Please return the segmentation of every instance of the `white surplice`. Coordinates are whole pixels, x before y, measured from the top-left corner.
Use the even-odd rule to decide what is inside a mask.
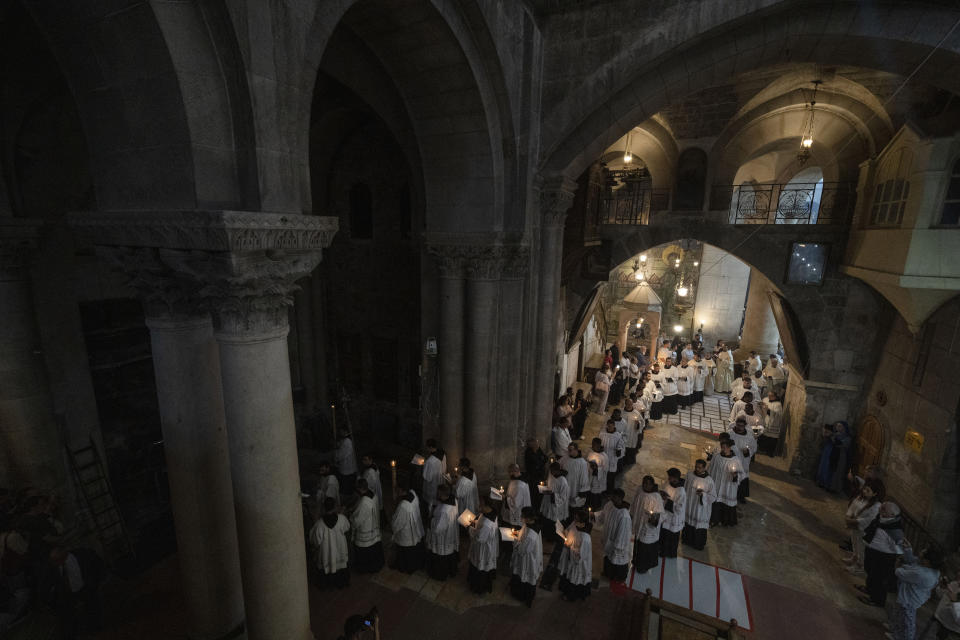
[[[519,525],[522,521],[521,513],[523,508],[532,506],[530,494],[529,485],[524,481],[520,479],[512,479],[506,489],[504,501],[504,517],[509,524]]]
[[[679,368],[675,366],[668,367],[664,366],[658,375],[658,379],[661,383],[661,388],[664,396],[674,396],[678,394],[678,387],[677,382],[679,378]]]
[[[500,540],[500,534],[496,519],[490,519],[485,515],[481,515],[475,525],[468,529],[471,540],[468,556],[470,563],[480,571],[488,571],[496,567]]]
[[[380,529],[380,515],[374,498],[364,495],[357,502],[351,515],[350,522],[354,543],[359,547],[370,547],[381,540]]]
[[[770,401],[767,397],[763,401],[764,432],[763,435],[773,438],[778,438],[782,427],[783,411],[783,404],[779,401]]]
[[[322,518],[313,525],[309,535],[309,541],[315,551],[315,560],[317,568],[329,575],[347,567],[349,554],[346,535],[350,529],[350,524],[346,516],[338,514],[336,523],[332,528],[328,527]]]
[[[684,366],[681,365],[678,369],[677,386],[679,396],[687,396],[692,395],[696,372],[694,368],[688,365]]]
[[[437,490],[440,484],[444,480],[443,476],[447,473],[446,459],[445,454],[441,459],[431,453],[427,456],[422,468],[423,484],[423,498],[428,508],[431,508],[437,501]]]
[[[561,466],[567,473],[566,479],[569,485],[569,504],[570,508],[581,507],[585,504],[585,498],[578,496],[582,492],[588,492],[590,486],[589,465],[582,455],[572,459],[568,454],[560,460]]]
[[[316,499],[318,506],[322,507],[325,499],[329,497],[333,499],[338,507],[340,503],[339,488],[339,481],[335,474],[331,473],[321,477],[316,494]]]
[[[737,506],[737,491],[740,483],[745,477],[740,457],[734,454],[729,457],[718,454],[711,461],[714,465],[716,472],[714,479],[717,492],[717,499],[725,505],[733,507]]]
[[[341,440],[335,453],[335,463],[339,472],[344,475],[351,475],[357,473],[357,464],[353,441],[349,436]]]
[[[566,478],[563,476],[554,477],[551,473],[547,479],[547,487],[554,493],[550,494],[544,494],[541,504],[541,512],[547,520],[561,521],[567,518],[569,513],[568,509],[569,501],[569,484]]]
[[[403,499],[399,500],[391,520],[392,538],[393,543],[405,547],[415,546],[424,536],[424,530],[418,506],[414,497],[414,501]]]
[[[598,433],[602,443],[604,451],[607,455],[608,461],[608,466],[607,471],[611,473],[616,473],[619,466],[619,460],[624,457],[625,446],[623,436],[620,432],[616,431],[610,433],[605,430]]]
[[[465,509],[469,509],[473,514],[479,514],[479,498],[475,472],[472,478],[468,478],[460,474],[455,487],[455,496],[458,504],[457,515],[462,514]]]
[[[383,509],[382,489],[379,470],[375,467],[365,467],[361,473],[361,477],[367,481],[368,488],[374,495],[378,512]]]
[[[595,475],[591,473],[590,486],[590,492],[596,494],[603,493],[606,489],[606,482],[608,458],[605,452],[596,452],[591,450],[587,454],[586,458],[588,462],[595,462],[597,466],[597,471]]]
[[[709,475],[701,477],[690,471],[686,476],[684,489],[686,494],[685,499],[685,523],[690,525],[697,529],[708,529],[712,512],[712,506],[716,499],[716,492],[713,478]],[[697,494],[699,489],[701,493]]]
[[[512,574],[517,575],[522,582],[535,585],[538,581],[543,568],[543,556],[542,539],[540,533],[524,525],[518,537],[514,542],[514,547],[510,561]]]
[[[734,429],[730,429],[728,433],[734,441],[734,449],[741,462],[743,469],[743,479],[748,478],[750,463],[756,453],[758,444],[757,440],[748,426],[745,434],[738,434]]]
[[[559,458],[566,455],[568,447],[572,440],[568,429],[560,427],[553,427],[551,434],[551,447],[555,456]]]
[[[662,522],[662,527],[671,532],[681,532],[684,526],[686,515],[685,511],[686,495],[684,486],[674,487],[667,483],[664,490],[668,497],[673,503],[673,512],[667,510],[665,504]]]
[[[660,531],[663,521],[663,501],[658,491],[647,493],[641,489],[634,498],[630,511],[635,537],[640,543],[647,544],[658,542],[660,535]],[[651,524],[650,519],[655,514],[659,514],[656,524]]]
[[[560,574],[572,584],[577,585],[583,585],[592,583],[592,547],[591,538],[589,534],[576,528],[575,524],[571,524],[565,533],[565,542],[558,566]]]
[[[631,558],[632,547],[631,543],[632,531],[632,521],[628,507],[619,508],[613,505],[612,501],[608,501],[600,512],[596,514],[596,524],[603,528],[603,544],[604,554],[613,564],[620,565],[627,564]]]
[[[438,503],[433,508],[431,520],[427,536],[427,547],[432,553],[442,556],[451,554],[459,549],[459,531],[457,523],[457,506],[453,504]]]
[[[640,410],[634,405],[634,410],[629,412],[623,411],[623,417],[626,422],[626,428],[624,434],[624,443],[626,448],[636,448],[639,440],[639,435],[643,426],[643,417]]]

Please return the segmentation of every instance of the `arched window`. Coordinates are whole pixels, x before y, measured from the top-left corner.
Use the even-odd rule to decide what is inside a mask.
[[[912,163],[912,155],[908,149],[899,149],[884,160],[877,174],[876,184],[869,223],[876,226],[899,226],[902,221],[909,192],[909,175]]]
[[[958,158],[954,164],[952,170],[946,193],[940,220],[940,225],[951,226],[955,226],[960,225],[960,158]]]
[[[369,186],[364,183],[358,183],[351,188],[349,193],[350,215],[350,239],[372,239],[373,230],[372,209],[372,198]]]

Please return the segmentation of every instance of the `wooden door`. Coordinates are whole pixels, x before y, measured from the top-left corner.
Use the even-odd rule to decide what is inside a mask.
[[[884,446],[884,429],[879,420],[873,414],[864,417],[857,429],[855,456],[854,460],[858,474],[862,474],[866,466],[880,464]]]

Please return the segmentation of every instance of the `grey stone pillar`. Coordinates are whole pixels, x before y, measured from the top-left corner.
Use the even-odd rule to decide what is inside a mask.
[[[564,227],[565,218],[572,204],[577,186],[576,182],[561,176],[542,180],[539,186],[540,222],[540,260],[539,269],[540,283],[538,304],[539,318],[537,329],[539,337],[537,344],[533,392],[534,400],[534,423],[529,428],[539,435],[544,446],[548,446],[553,405],[556,399],[552,397],[558,356],[558,328],[562,311],[559,306]]]
[[[464,316],[465,298],[464,259],[460,247],[435,245],[430,247],[430,252],[436,260],[440,276],[440,331],[438,348],[439,368],[439,390],[440,432],[438,436],[441,446],[447,451],[448,466],[455,466],[458,459],[465,453],[464,427],[465,320]]]
[[[466,351],[467,373],[465,381],[465,434],[467,455],[478,474],[478,481],[489,481],[493,474],[495,439],[493,403],[497,400],[496,386],[498,363],[497,355],[499,278],[502,267],[502,247],[479,246],[469,248],[470,257],[466,258],[467,286]]]
[[[0,444],[0,485],[10,487],[34,486],[42,490],[62,494],[67,486],[67,477],[64,448],[52,411],[52,402],[42,358],[27,267],[29,258],[37,248],[41,221],[0,217]]]
[[[498,399],[494,408],[495,424],[494,466],[492,472],[495,478],[506,477],[506,467],[512,462],[522,462],[521,452],[526,422],[521,416],[521,395],[525,374],[523,354],[526,350],[523,341],[524,280],[529,272],[530,252],[527,246],[506,246],[500,284],[499,309],[499,331],[497,355],[498,379]]]
[[[288,311],[297,279],[307,276],[320,261],[322,248],[328,246],[336,229],[336,218],[226,211],[155,212],[125,212],[73,214],[70,221],[79,231],[89,233],[99,246],[156,247],[159,260],[183,278],[198,283],[198,293],[212,309],[219,358],[229,446],[234,506],[248,639],[253,640],[311,640],[298,466],[287,343]],[[210,496],[229,500],[229,495]]]
[[[751,273],[745,311],[743,328],[740,346],[735,356],[739,361],[748,358],[750,350],[756,350],[766,364],[768,354],[775,353],[779,338],[779,334],[767,291],[767,278],[755,269],[751,269]]]

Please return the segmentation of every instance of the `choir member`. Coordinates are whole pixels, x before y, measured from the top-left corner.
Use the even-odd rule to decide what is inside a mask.
[[[514,533],[514,547],[511,557],[511,574],[510,591],[513,596],[531,607],[536,590],[536,586],[543,568],[543,551],[542,540],[536,514],[532,507],[526,506],[521,510],[522,527],[520,531]]]
[[[693,403],[693,389],[696,373],[695,368],[691,366],[688,360],[684,359],[679,368],[677,380],[678,396],[678,407],[690,407]]]
[[[444,477],[447,472],[447,461],[443,450],[439,448],[436,440],[431,438],[426,441],[427,455],[422,468],[423,485],[422,489],[424,501],[429,515],[437,499],[437,489],[444,481]]]
[[[409,574],[422,568],[424,564],[425,555],[424,542],[424,530],[419,507],[419,502],[415,494],[404,487],[399,493],[394,513],[391,521],[392,541],[396,548],[396,553],[394,565],[397,570]]]
[[[651,405],[649,419],[656,421],[662,420],[663,415],[663,404],[664,400],[661,379],[661,374],[659,366],[659,362],[654,362],[649,373],[649,381],[645,387],[645,392],[649,391],[651,399]]]
[[[471,513],[478,514],[480,509],[478,488],[474,471],[468,458],[461,458],[459,461],[459,474],[454,489],[454,493],[457,504],[457,514],[458,518],[462,514],[464,510],[469,509]]]
[[[506,489],[504,500],[504,508],[503,519],[506,525],[518,527],[522,524],[521,520],[523,509],[532,506],[529,484],[523,480],[519,466],[515,464],[510,464],[509,471],[511,479]]]
[[[468,530],[471,541],[468,555],[469,565],[467,578],[471,591],[478,594],[491,593],[496,570],[500,538],[497,515],[492,501],[488,495],[484,495],[480,500],[480,515],[473,522]]]
[[[743,474],[738,486],[738,501],[744,504],[749,496],[749,471],[750,463],[757,450],[757,441],[751,430],[747,429],[747,419],[741,416],[737,418],[733,427],[729,434],[734,444],[735,451],[740,459]]]
[[[349,585],[348,559],[349,555],[347,537],[350,527],[350,523],[346,516],[337,512],[336,503],[333,498],[328,497],[323,500],[323,514],[316,522],[309,533],[309,541],[314,550],[320,588],[328,587],[343,588]]]
[[[635,541],[633,562],[634,568],[642,574],[659,565],[660,531],[662,525],[664,505],[657,486],[652,476],[647,475],[643,477],[641,490],[635,497],[630,511],[634,532]]]
[[[715,514],[712,521],[724,526],[735,526],[737,522],[737,513],[738,491],[739,485],[744,475],[740,458],[733,450],[734,444],[731,439],[721,441],[721,453],[713,458],[717,461],[718,479],[714,478],[718,497],[714,507]]]
[[[334,509],[338,509],[340,502],[340,486],[337,477],[332,471],[329,461],[322,461],[319,466],[320,479],[316,491],[316,501],[318,506],[322,508],[325,503],[326,498],[330,498],[334,500]]]
[[[707,472],[707,464],[705,460],[699,458],[695,463],[693,473],[688,473],[684,487],[686,493],[685,500],[685,520],[683,532],[683,543],[699,550],[704,549],[710,524],[713,505],[716,499],[716,492],[713,478]]]
[[[603,575],[613,581],[622,582],[626,580],[631,554],[631,542],[633,527],[628,504],[624,499],[624,490],[615,488],[611,494],[611,500],[606,503],[601,511],[594,514],[596,524],[603,528],[603,550],[604,554],[603,569]]]
[[[608,462],[608,458],[604,450],[601,438],[592,438],[591,450],[587,455],[587,460],[590,467],[590,494],[588,502],[588,506],[595,511],[600,508],[602,500],[602,494],[606,491],[607,485],[606,481]]]
[[[615,487],[620,465],[619,461],[623,458],[625,449],[623,437],[621,433],[616,430],[616,425],[615,420],[611,419],[607,421],[605,430],[599,433],[603,446],[603,450],[607,455],[608,460],[607,475],[607,491],[609,492]]]
[[[369,488],[365,479],[361,478],[356,480],[356,491],[358,498],[351,515],[350,522],[355,550],[355,567],[359,573],[377,573],[383,566],[385,561],[380,532],[380,515],[376,505],[375,496]]]
[[[341,431],[338,441],[337,448],[334,455],[335,459],[335,464],[339,474],[339,484],[346,495],[354,492],[354,484],[356,479],[357,469],[357,461],[353,441],[348,431]]]
[[[541,513],[546,521],[544,526],[551,526],[552,522],[557,521],[564,522],[569,516],[569,484],[566,478],[566,473],[557,461],[550,464],[550,471],[547,481],[547,486],[541,506]]]
[[[590,594],[590,589],[592,581],[592,546],[590,532],[592,528],[587,513],[582,510],[577,510],[574,514],[573,522],[565,531],[562,554],[559,561],[560,581],[559,588],[562,593],[562,598],[567,601],[585,600]]]
[[[624,432],[624,438],[625,454],[623,463],[626,465],[631,465],[636,463],[637,450],[642,446],[643,428],[644,424],[642,415],[639,409],[630,396],[624,400],[623,420],[627,423]]]
[[[378,515],[383,509],[382,490],[380,472],[378,467],[373,460],[372,455],[368,454],[364,454],[361,459],[362,470],[360,476],[367,481],[368,488],[374,496]]]
[[[668,482],[665,488],[659,493],[664,502],[664,515],[660,535],[660,555],[664,557],[676,558],[681,534],[684,527],[686,514],[685,506],[686,496],[682,475],[680,470],[676,468],[667,469]]]
[[[663,414],[673,415],[677,414],[678,408],[678,389],[677,382],[679,378],[679,368],[673,365],[673,358],[667,358],[660,374],[660,380],[664,398],[663,403]]]
[[[770,391],[764,399],[763,404],[762,415],[764,427],[763,433],[758,440],[758,449],[766,455],[771,456],[776,455],[776,451],[779,440],[782,425],[783,413],[783,405],[775,391]]]
[[[449,486],[445,484],[438,487],[432,510],[426,544],[428,553],[426,563],[428,576],[436,580],[445,580],[456,575],[458,567],[459,555],[459,531],[457,527],[457,508],[456,501]]]
[[[566,477],[569,487],[569,505],[570,509],[585,507],[590,490],[590,483],[589,466],[587,462],[582,456],[579,446],[572,442],[567,449],[567,455],[560,460],[561,466],[567,473]]]

